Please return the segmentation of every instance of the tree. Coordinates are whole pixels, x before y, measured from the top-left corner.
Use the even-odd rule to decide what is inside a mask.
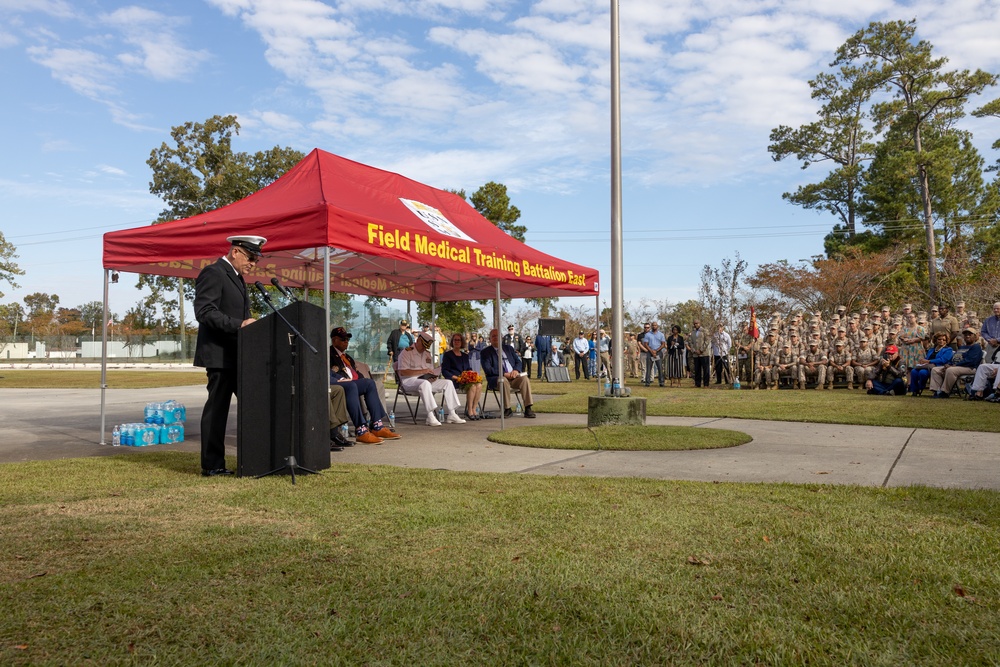
[[[839,218],[848,237],[852,237],[856,232],[857,209],[864,172],[863,162],[871,159],[874,149],[873,134],[865,118],[872,91],[859,69],[849,64],[844,64],[832,73],[821,73],[809,83],[812,98],[824,101],[818,112],[819,120],[794,129],[783,125],[772,130],[768,149],[775,161],[779,161],[791,155],[802,161],[802,169],[808,168],[811,164],[827,162],[836,165],[821,182],[798,187],[796,192],[782,194],[783,199],[807,209],[827,210]]]
[[[485,327],[485,318],[483,312],[469,301],[437,302],[434,307],[438,326],[447,334],[458,332],[479,331]],[[431,304],[427,302],[417,303],[417,314],[420,322],[431,322]]]
[[[10,304],[0,304],[0,333],[6,337],[9,336],[12,342],[17,333],[18,329],[26,316],[21,304],[15,302]]]
[[[791,264],[785,260],[763,265],[747,280],[751,287],[778,295],[778,301],[794,309],[831,312],[839,305],[845,305],[849,311],[858,309],[862,306],[889,305],[894,308],[899,307],[901,295],[911,294],[916,285],[909,265],[901,261],[906,255],[906,247],[899,245],[874,253],[867,253],[856,247],[848,247],[842,254],[832,258],[819,258],[809,263]]]
[[[240,126],[235,116],[216,115],[201,123],[188,122],[172,128],[173,147],[165,142],[152,151],[147,162],[153,173],[149,191],[164,200],[167,206],[153,224],[188,217],[219,208],[240,200],[272,183],[303,159],[304,153],[293,149],[277,147],[252,154],[232,151],[232,137],[239,134]],[[162,276],[140,275],[137,288],[150,288],[159,299],[154,305],[161,321],[178,321],[178,325],[184,326],[174,314],[180,306],[180,292],[182,288],[186,301],[194,298],[193,282]],[[256,313],[265,308],[258,294],[252,296]]]
[[[727,331],[733,332],[737,319],[737,314],[745,305],[740,293],[742,281],[748,265],[737,252],[735,261],[728,258],[723,259],[719,268],[713,268],[707,264],[703,267],[699,289],[699,299],[704,304],[708,321],[702,322],[710,332],[714,329],[714,325],[723,324]]]
[[[6,240],[2,232],[0,232],[0,283],[5,282],[9,283],[15,289],[21,287],[15,282],[14,277],[20,275],[24,275],[24,271],[18,267],[18,265],[12,261],[18,257],[15,246]],[[0,291],[0,298],[4,297],[4,292]]]
[[[916,181],[922,205],[922,220],[925,232],[930,297],[935,303],[939,298],[937,271],[937,252],[933,216],[930,171],[936,155],[924,147],[924,134],[930,126],[949,127],[964,115],[964,107],[970,98],[996,83],[997,76],[980,70],[945,71],[946,58],[933,58],[931,44],[924,40],[914,43],[915,21],[896,21],[892,22],[874,22],[851,37],[838,50],[833,65],[857,67],[862,73],[858,80],[866,88],[888,92],[890,97],[873,105],[871,114],[877,133],[892,127],[909,136]]]

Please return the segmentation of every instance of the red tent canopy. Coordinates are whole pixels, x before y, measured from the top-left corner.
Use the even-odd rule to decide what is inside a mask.
[[[494,226],[459,196],[316,149],[278,180],[253,195],[228,206],[186,219],[104,234],[104,268],[118,271],[195,278],[201,269],[228,251],[227,236],[252,234],[268,238],[262,258],[248,282],[277,276],[285,285],[323,289],[325,248],[331,248],[331,291],[422,301],[444,301],[495,298],[498,280],[503,298],[529,298],[563,296],[592,296],[599,293],[598,273],[594,269],[567,262],[532,249]]]

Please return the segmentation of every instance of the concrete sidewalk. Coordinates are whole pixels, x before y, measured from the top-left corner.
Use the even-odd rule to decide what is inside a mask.
[[[414,424],[402,415],[396,421],[402,440],[377,446],[359,445],[331,455],[331,462],[451,470],[585,476],[625,476],[679,480],[743,482],[774,482],[892,486],[924,485],[951,488],[983,488],[1000,490],[1000,434],[732,419],[649,417],[648,423],[731,429],[749,433],[753,441],[734,448],[677,452],[621,452],[548,450],[498,445],[485,440],[499,425],[499,419],[433,428]],[[138,456],[155,448],[199,452],[199,420],[205,396],[204,386],[107,391],[107,441],[113,424],[141,420],[145,403],[175,399],[187,404],[186,443],[148,448],[116,448],[100,444],[100,390],[0,390],[0,463],[125,453]],[[530,425],[586,424],[586,415],[540,414]],[[235,406],[230,418],[229,454],[235,455]],[[506,421],[510,428],[525,424],[519,417]]]

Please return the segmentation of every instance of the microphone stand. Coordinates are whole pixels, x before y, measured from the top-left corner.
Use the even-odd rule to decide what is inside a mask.
[[[296,471],[312,474],[320,474],[316,471],[302,466],[297,463],[295,452],[298,435],[298,409],[296,393],[297,379],[297,366],[296,361],[298,343],[300,339],[315,355],[319,352],[284,315],[275,307],[261,282],[257,281],[255,285],[271,311],[281,319],[289,329],[288,340],[290,346],[291,364],[290,392],[291,396],[291,424],[289,436],[289,456],[284,459],[284,465],[265,473],[255,476],[261,478],[282,472],[286,470],[290,471],[292,484],[296,483]]]

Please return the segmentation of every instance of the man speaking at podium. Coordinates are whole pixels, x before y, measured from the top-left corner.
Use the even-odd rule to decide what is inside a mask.
[[[232,471],[225,468],[225,437],[231,400],[237,389],[238,351],[238,335],[241,328],[256,321],[250,315],[250,302],[244,276],[259,260],[266,239],[259,236],[231,236],[226,239],[232,244],[227,254],[201,270],[196,280],[194,306],[195,316],[199,324],[194,361],[195,366],[206,368],[208,397],[201,418],[201,467],[203,476],[232,475]]]

